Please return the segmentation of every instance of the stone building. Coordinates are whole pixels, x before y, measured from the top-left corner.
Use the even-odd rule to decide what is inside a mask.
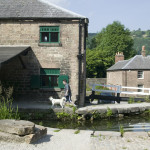
[[[62,8],[42,0],[0,0],[0,79],[3,84],[12,85],[14,88],[15,94],[17,99],[43,100],[41,101],[48,100],[49,96],[53,96],[55,98],[62,97],[64,93],[64,86],[62,83],[63,79],[68,80],[72,90],[72,100],[77,101],[80,106],[84,105],[85,92],[86,88],[86,42],[88,23],[88,19],[85,17]]]
[[[145,46],[142,47],[141,55],[137,55],[132,58],[128,60],[124,60],[124,56],[123,53],[117,53],[115,57],[115,64],[108,69],[107,70],[107,84],[118,85],[130,87],[148,88],[150,88],[150,56],[146,56]],[[138,92],[141,92],[142,90],[143,89],[138,89]]]

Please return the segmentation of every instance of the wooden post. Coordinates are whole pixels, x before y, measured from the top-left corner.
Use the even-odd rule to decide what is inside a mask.
[[[117,103],[120,103],[120,93],[117,93]]]
[[[91,103],[94,99],[95,93],[95,91],[92,91],[91,97],[92,95],[91,99]]]

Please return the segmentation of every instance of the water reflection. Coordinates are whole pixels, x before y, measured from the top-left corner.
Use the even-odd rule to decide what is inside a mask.
[[[130,131],[134,132],[141,131],[146,131],[146,132],[150,131],[150,119],[149,117],[145,118],[137,117],[127,117],[129,118],[124,118],[120,120],[121,119],[115,118],[111,119],[95,120],[91,122],[90,121],[74,122],[53,121],[43,121],[43,125],[47,127],[55,128],[66,129],[71,129],[88,130],[107,131],[119,131],[119,126],[122,125],[123,125],[125,131]],[[34,121],[37,125],[40,121]]]

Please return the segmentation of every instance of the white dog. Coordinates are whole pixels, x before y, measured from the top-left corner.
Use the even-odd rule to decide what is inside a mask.
[[[60,99],[55,99],[52,97],[49,98],[49,99],[52,103],[52,108],[53,108],[55,104],[59,104],[62,108],[64,108],[66,100],[66,98],[64,97]]]

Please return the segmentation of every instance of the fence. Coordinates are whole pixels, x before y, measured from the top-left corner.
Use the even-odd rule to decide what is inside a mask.
[[[109,85],[97,84],[93,84],[92,91],[98,91],[108,93],[122,94],[135,95],[150,95],[150,88],[145,88],[133,87],[129,87],[117,85]],[[126,91],[122,89],[138,90],[142,90],[142,92],[132,91]],[[95,87],[102,87],[109,88],[109,90],[106,90],[98,89]]]

